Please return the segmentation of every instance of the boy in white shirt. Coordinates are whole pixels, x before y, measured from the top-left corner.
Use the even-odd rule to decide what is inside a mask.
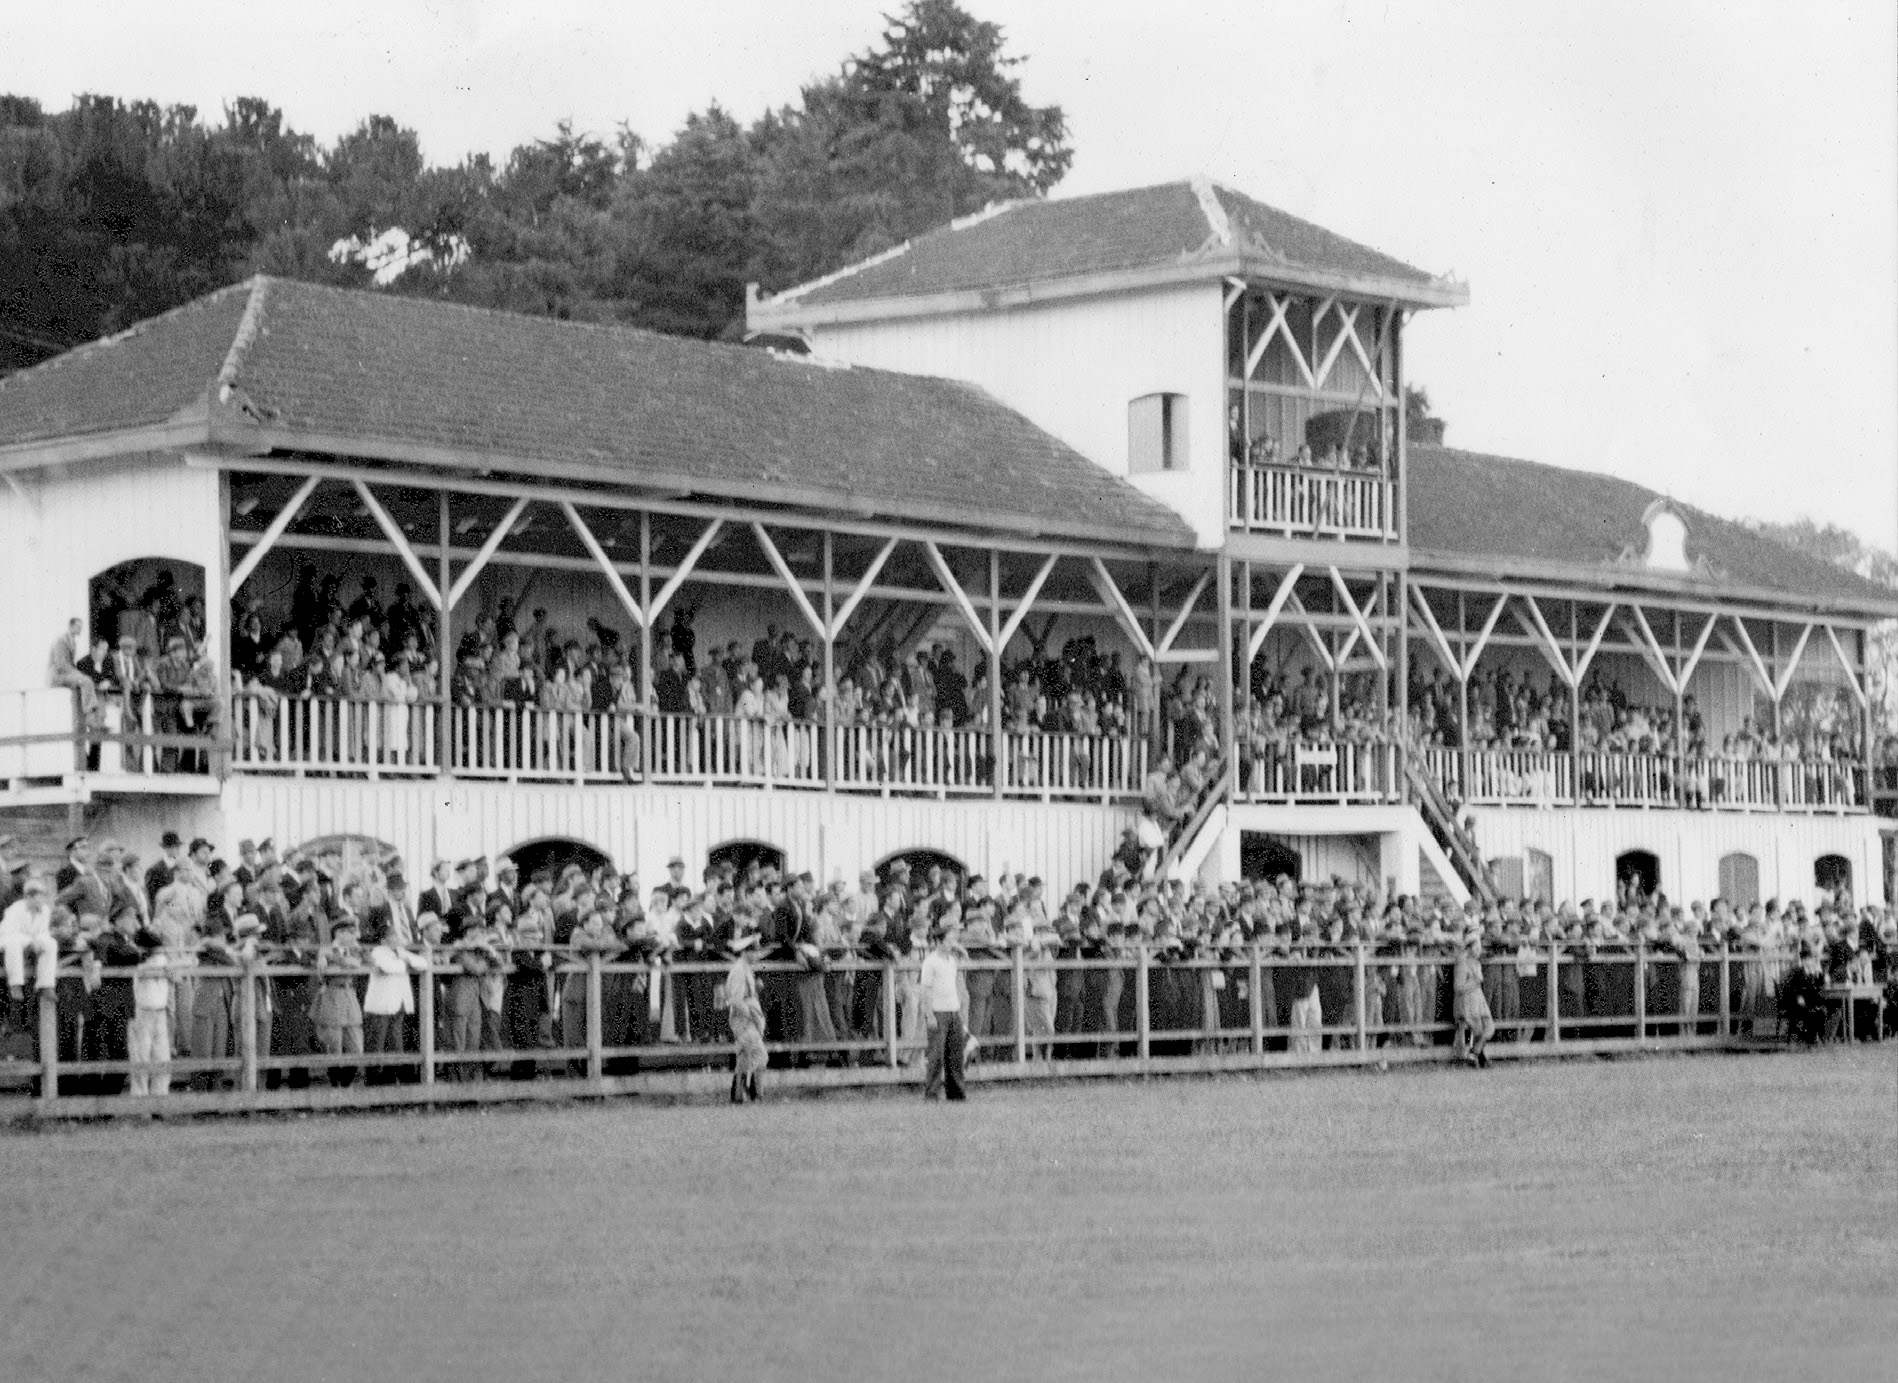
[[[921,988],[928,1027],[928,1051],[924,1097],[932,1100],[940,1091],[951,1101],[964,1101],[963,1068],[966,1040],[958,981],[959,949],[955,928],[943,926],[932,932],[932,948],[922,964]]]

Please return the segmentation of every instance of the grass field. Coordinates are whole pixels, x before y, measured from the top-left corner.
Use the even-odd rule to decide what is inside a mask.
[[[1505,1064],[1486,1072],[1442,1069],[982,1089],[960,1108],[893,1094],[775,1100],[749,1109],[622,1102],[608,1106],[84,1127],[0,1135],[6,1213],[0,1276],[0,1379],[848,1379],[1661,1378],[1891,1378],[1898,1369],[1898,1068],[1890,1047],[1787,1055]]]

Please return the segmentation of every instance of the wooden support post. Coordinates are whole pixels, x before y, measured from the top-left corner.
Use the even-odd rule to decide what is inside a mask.
[[[1546,1004],[1548,1024],[1548,1040],[1552,1045],[1561,1041],[1560,1027],[1559,978],[1558,970],[1560,950],[1559,943],[1551,942],[1549,948],[1548,970],[1546,992]]]
[[[1026,1000],[1024,959],[1022,945],[1011,945],[1011,964],[1014,1059],[1017,1065],[1026,1065],[1027,1055],[1025,1015]]]
[[[835,646],[837,627],[835,611],[833,534],[825,529],[822,543],[823,615],[823,680],[824,698],[822,772],[826,790],[834,790],[837,726],[835,714],[836,687]]]
[[[428,964],[418,977],[417,1019],[418,1023],[418,1044],[420,1055],[420,1083],[424,1086],[433,1086],[436,1080],[436,991],[434,947],[425,943],[423,950]],[[465,1067],[456,1067],[450,1078],[465,1078],[469,1073]]]
[[[1005,734],[1002,716],[1002,674],[1000,634],[1000,562],[999,549],[991,547],[989,551],[989,584],[988,629],[990,750],[992,789],[994,800],[1001,800],[1007,775],[1004,770]]]
[[[1719,993],[1718,997],[1719,1035],[1724,1040],[1732,1035],[1730,984],[1730,953],[1728,944],[1723,937],[1719,960]]]
[[[1646,995],[1648,964],[1645,941],[1637,942],[1634,966],[1633,1002],[1637,1041],[1645,1040],[1647,1036],[1646,1007]]]
[[[1361,1052],[1368,1050],[1367,983],[1366,948],[1361,939],[1355,947],[1354,989],[1355,1019],[1357,1049]]]
[[[59,1079],[58,1024],[55,990],[43,989],[38,991],[38,1020],[40,1071],[39,1107],[42,1114],[49,1113],[57,1107]]]
[[[655,744],[653,720],[653,645],[651,620],[643,618],[639,622],[640,655],[639,686],[641,753],[641,782],[651,782]],[[651,592],[651,537],[650,512],[643,509],[640,513],[639,555],[640,602],[642,612],[650,608]]]
[[[1265,1020],[1262,989],[1263,967],[1259,948],[1255,941],[1248,949],[1250,1051],[1255,1056],[1264,1053],[1264,1032]]]
[[[439,708],[437,732],[437,775],[448,776],[453,772],[452,691],[455,651],[452,642],[452,603],[444,599],[438,611],[437,644],[438,686],[434,689]],[[449,491],[438,491],[438,572],[443,591],[449,589],[451,523]]]
[[[1136,976],[1137,1056],[1143,1063],[1149,1059],[1151,1046],[1151,1027],[1149,1006],[1150,986],[1150,952],[1144,941],[1138,948]]]
[[[586,1059],[588,1083],[597,1087],[604,1081],[603,1060],[602,983],[602,958],[600,952],[591,950],[588,954],[586,978],[587,1010],[586,1033],[587,1052]]]
[[[1239,702],[1235,683],[1244,671],[1235,667],[1232,615],[1232,562],[1223,547],[1216,559],[1219,677],[1215,680],[1219,695],[1220,741],[1226,762],[1223,794],[1229,805],[1235,800],[1237,791],[1236,707]]]
[[[899,1066],[899,1024],[897,994],[898,969],[894,958],[885,960],[882,993],[882,1018],[887,1062],[892,1072]]]
[[[256,991],[256,960],[248,957],[242,964],[241,982],[242,986],[239,1003],[239,1050],[241,1061],[240,1090],[246,1094],[254,1094],[258,1088],[257,1014]]]

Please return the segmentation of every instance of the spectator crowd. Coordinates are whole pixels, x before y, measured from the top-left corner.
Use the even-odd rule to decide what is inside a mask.
[[[737,1047],[795,1063],[910,1062],[924,1043],[920,961],[932,942],[958,949],[970,1056],[1012,1055],[1016,1002],[1029,1057],[1108,1057],[1133,1051],[1142,969],[1153,1054],[1240,1049],[1250,1038],[1254,1002],[1271,1047],[1305,1050],[1356,1043],[1361,1001],[1370,1043],[1433,1043],[1477,1006],[1511,1038],[1546,1036],[1552,955],[1563,1035],[1632,1032],[1638,984],[1648,1021],[1698,1033],[1720,1012],[1718,953],[1730,950],[1728,1010],[1741,1027],[1777,1024],[1790,1001],[1810,1020],[1826,981],[1892,981],[1893,914],[1830,896],[1818,906],[1671,904],[1662,896],[1450,909],[1334,881],[1261,880],[1215,886],[1142,878],[1144,855],[1131,835],[1102,876],[1059,893],[1020,873],[988,879],[896,861],[849,886],[762,864],[708,866],[692,879],[680,858],[648,892],[633,875],[574,863],[521,876],[512,861],[438,861],[415,889],[400,860],[346,860],[339,852],[280,856],[272,841],[241,841],[233,863],[206,841],[169,836],[149,866],[111,842],[75,839],[55,876],[11,866],[0,841],[0,950],[5,954],[7,1051],[31,1050],[37,989],[53,992],[60,1060],[119,1063],[70,1076],[75,1091],[163,1093],[175,1061],[199,1090],[232,1085],[249,1023],[265,1085],[413,1079],[425,1009],[444,1080],[533,1079],[583,1071],[595,994],[606,1074],[657,1064],[723,1064]],[[749,1094],[756,1063],[733,1088]]]

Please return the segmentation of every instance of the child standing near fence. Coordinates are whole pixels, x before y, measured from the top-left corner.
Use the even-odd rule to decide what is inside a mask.
[[[1487,1067],[1486,1045],[1495,1027],[1483,987],[1483,976],[1480,961],[1482,938],[1480,930],[1472,929],[1464,934],[1456,955],[1453,976],[1457,1048],[1466,1064]]]

